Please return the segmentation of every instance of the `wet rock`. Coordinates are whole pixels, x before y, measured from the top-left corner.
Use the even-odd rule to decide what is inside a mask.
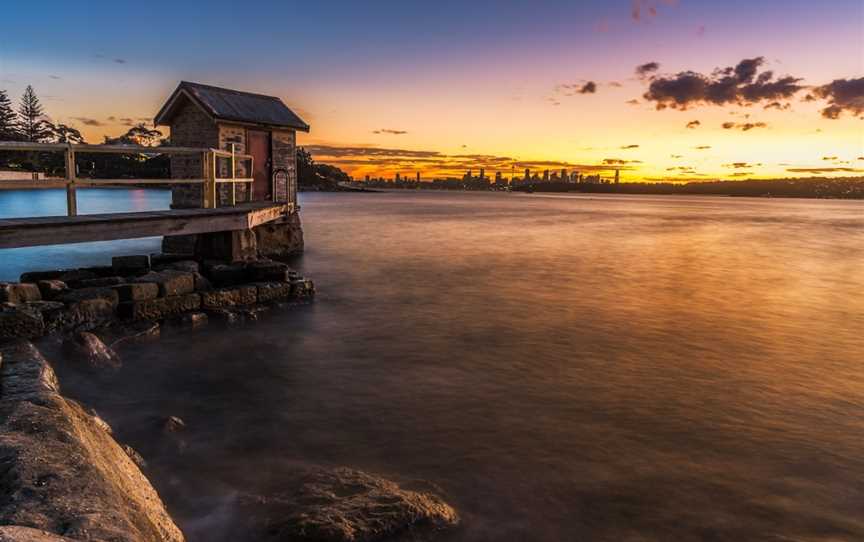
[[[207,309],[208,316],[213,319],[228,325],[233,325],[241,323],[243,319],[241,314],[234,310],[221,308],[217,308],[215,309]]]
[[[365,542],[383,540],[409,529],[441,529],[458,525],[459,516],[452,507],[435,495],[403,489],[393,482],[364,472],[346,468],[339,468],[331,470],[318,470],[302,475],[298,481],[290,481],[291,490],[264,496],[242,498],[242,512],[262,540],[286,540],[328,542]]]
[[[254,304],[257,300],[257,288],[253,285],[242,286],[229,288],[221,288],[201,293],[202,301],[202,306],[206,309],[211,309],[231,307]]]
[[[75,283],[75,288],[107,287],[119,285],[126,283],[125,279],[119,276],[111,276],[109,277],[98,277],[100,278],[82,280]]]
[[[257,287],[258,301],[262,303],[287,300],[291,298],[292,292],[292,288],[290,284],[286,282],[260,282],[253,285]]]
[[[24,340],[2,347],[3,362],[0,366],[0,481],[3,491],[0,501],[0,525],[28,527],[55,533],[61,532],[73,540],[128,542],[182,542],[184,537],[168,515],[158,495],[136,465],[116,442],[79,405],[62,397],[53,370],[38,350]]]
[[[136,282],[119,285],[115,288],[120,302],[141,301],[153,299],[159,296],[159,285],[154,282]]]
[[[44,332],[49,333],[63,329],[63,322],[68,319],[68,311],[63,303],[56,301],[32,301],[21,306],[38,312],[42,315],[45,327]]]
[[[130,446],[126,444],[121,444],[121,448],[132,461],[141,469],[145,469],[147,466],[147,462],[135,449]]]
[[[190,251],[185,253],[181,251],[176,253],[164,254],[166,253],[158,254],[150,254],[151,266],[155,269],[167,264],[181,261],[194,260],[194,254]],[[179,237],[177,236],[169,236],[172,237]]]
[[[0,302],[5,302],[17,304],[33,301],[38,301],[42,299],[40,291],[36,284],[28,283],[18,283],[0,282]]]
[[[186,312],[199,310],[201,306],[201,295],[196,293],[165,297],[142,301],[121,303],[118,308],[118,312],[121,318],[134,321],[145,320],[159,320]]]
[[[92,333],[86,332],[79,332],[65,340],[63,346],[65,352],[76,362],[81,364],[90,369],[116,369],[121,367],[122,363],[120,357],[109,347],[104,344],[101,339]]]
[[[182,315],[179,321],[180,326],[185,328],[194,329],[206,326],[208,322],[208,315],[203,312],[192,312]]]
[[[158,285],[160,297],[176,296],[191,293],[195,290],[194,283],[194,275],[191,273],[173,270],[164,270],[157,272],[151,272],[135,279],[135,282],[144,283],[154,283]]]
[[[200,273],[200,266],[198,262],[193,260],[181,260],[162,264],[157,268],[160,270],[173,270],[191,273]]]
[[[37,287],[39,288],[42,298],[46,300],[54,300],[65,294],[69,290],[68,286],[65,282],[58,280],[42,280],[37,282]]]
[[[163,420],[162,425],[163,432],[168,433],[178,433],[183,431],[186,429],[186,425],[184,421],[180,418],[175,416],[169,416]]]
[[[75,540],[51,533],[40,529],[36,529],[28,527],[6,525],[0,527],[0,542],[76,542]]]
[[[260,305],[254,305],[252,306],[240,307],[236,309],[237,313],[239,314],[243,321],[250,322],[258,321],[262,316],[265,313],[270,310],[270,306]]]
[[[0,307],[0,339],[36,338],[42,336],[45,332],[45,324],[43,316],[40,311],[34,309],[26,306],[14,305],[7,303],[3,303]]]
[[[71,269],[61,270],[37,271],[23,273],[20,277],[20,282],[25,283],[36,283],[41,280],[60,280],[66,282],[78,281],[88,279],[99,278],[95,272],[89,270]]]
[[[207,266],[207,274],[215,286],[220,287],[231,286],[247,282],[248,277],[245,264],[241,263],[233,263],[231,264],[216,264]]]
[[[79,303],[83,301],[101,300],[105,301],[113,307],[116,307],[119,301],[119,296],[117,290],[113,288],[103,287],[94,287],[88,288],[74,289],[70,290],[58,299],[68,305]]]
[[[288,281],[290,269],[287,264],[266,260],[260,260],[247,264],[247,271],[249,280],[255,282],[278,281]]]
[[[286,219],[261,225],[254,228],[257,250],[260,255],[275,258],[285,258],[303,252],[304,247],[303,232],[300,220],[299,213],[292,213]]]
[[[94,411],[91,410],[90,414],[95,424],[109,434],[113,434],[113,430],[111,426]]]
[[[102,336],[103,341],[111,348],[115,349],[127,344],[140,342],[158,339],[161,334],[161,327],[158,322],[142,321],[141,322],[119,323],[112,326],[103,331]]]
[[[314,283],[308,279],[291,280],[292,294],[293,298],[302,300],[305,299],[310,299],[314,297],[315,293]]]
[[[86,288],[71,290],[58,299],[66,304],[67,309],[54,324],[57,328],[68,329],[81,326],[89,328],[111,322],[115,319],[119,298],[117,291],[112,288]]]
[[[130,256],[118,256],[112,258],[112,269],[119,275],[132,275],[145,273],[149,270],[151,265],[150,256],[146,255],[132,255]]]
[[[194,273],[194,286],[196,291],[207,291],[212,289],[212,285],[210,281],[204,276],[200,273]]]

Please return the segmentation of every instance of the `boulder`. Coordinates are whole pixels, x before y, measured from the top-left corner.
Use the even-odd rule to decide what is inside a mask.
[[[19,305],[13,305],[9,303],[3,303],[0,307],[0,339],[36,338],[45,334],[45,324],[43,316],[41,312],[30,307]]]
[[[245,264],[241,263],[233,263],[231,264],[216,264],[207,266],[207,274],[216,287],[220,287],[237,285],[248,281],[248,276]]]
[[[126,283],[125,279],[119,276],[110,276],[108,277],[100,277],[98,278],[81,280],[74,283],[75,288],[107,287],[119,285]]]
[[[76,542],[75,540],[54,534],[44,530],[27,527],[6,525],[7,526],[0,526],[0,542]]]
[[[119,296],[116,289],[108,287],[93,287],[91,288],[72,289],[63,295],[58,299],[68,305],[79,303],[83,301],[101,300],[105,301],[115,308],[119,302]]]
[[[455,510],[436,495],[403,489],[393,482],[361,471],[345,468],[318,470],[301,475],[299,480],[288,482],[290,490],[262,496],[246,496],[241,499],[241,517],[247,518],[248,529],[258,535],[258,540],[280,540],[330,542],[365,542],[389,539],[407,530],[448,528],[458,524],[459,518]]]
[[[119,302],[141,301],[153,299],[159,296],[159,285],[154,282],[134,282],[132,283],[122,284],[114,287],[118,294]]]
[[[45,333],[62,330],[64,327],[64,321],[68,319],[68,312],[66,306],[62,302],[56,301],[34,301],[22,305],[28,309],[39,312],[42,316],[45,326]]]
[[[81,364],[87,368],[92,370],[109,369],[117,369],[121,367],[122,363],[119,356],[109,347],[104,344],[100,338],[93,334],[88,332],[77,332],[65,340],[63,345],[65,353],[75,362]]]
[[[42,280],[60,280],[65,282],[86,279],[97,278],[97,274],[92,271],[73,269],[59,270],[35,271],[23,273],[20,277],[20,282],[32,283],[36,283]]]
[[[158,322],[144,321],[139,322],[123,323],[118,323],[102,331],[101,338],[110,348],[115,349],[124,345],[134,343],[157,339],[161,336],[161,327]]]
[[[264,260],[247,263],[247,273],[250,281],[256,282],[267,281],[288,281],[290,269],[286,263]]]
[[[179,324],[184,327],[193,329],[206,326],[208,322],[208,315],[203,312],[190,312],[182,315]]]
[[[3,361],[0,370],[0,463],[0,523],[5,537],[11,532],[20,537],[37,533],[17,532],[8,526],[25,527],[57,534],[76,540],[127,542],[181,542],[185,539],[170,517],[156,492],[129,456],[79,405],[62,397],[53,370],[38,350],[26,341],[18,341],[0,349]],[[45,542],[64,540],[42,536]]]
[[[207,309],[207,313],[210,318],[217,320],[225,324],[232,325],[241,323],[243,319],[242,315],[235,310],[224,308],[218,308],[214,309]]]
[[[184,431],[186,429],[186,425],[184,421],[180,418],[175,416],[167,416],[163,421],[162,426],[163,432],[168,433],[176,433]]]
[[[57,328],[67,329],[78,326],[92,327],[113,321],[116,315],[116,311],[119,301],[119,296],[116,289],[110,288],[86,288],[71,290],[58,299],[68,306],[60,321],[54,323]]]
[[[0,282],[0,302],[5,302],[17,304],[33,301],[37,301],[42,299],[40,291],[36,284],[28,283],[18,283]]]
[[[135,282],[144,283],[154,283],[159,286],[159,297],[177,296],[190,293],[195,290],[194,281],[194,275],[191,273],[173,270],[164,270],[157,272],[151,272],[135,279]]]
[[[301,300],[306,299],[310,299],[314,297],[315,293],[314,283],[311,280],[303,278],[291,281],[292,295],[293,298]]]
[[[181,260],[160,264],[158,267],[159,270],[173,270],[182,271],[190,273],[200,273],[200,266],[198,262],[193,260]]]
[[[201,306],[201,295],[196,293],[165,297],[142,301],[121,303],[117,310],[122,318],[135,321],[144,320],[159,320],[186,312],[199,310]]]
[[[118,256],[112,258],[112,269],[119,275],[132,275],[144,273],[150,270],[151,262],[150,255],[131,255],[129,256]]]
[[[205,309],[212,309],[255,304],[257,300],[257,288],[253,285],[246,285],[244,286],[225,288],[221,288],[201,293],[202,305]]]
[[[292,295],[292,288],[290,283],[284,282],[260,282],[253,285],[257,287],[258,299],[258,303],[265,303],[277,301],[282,301],[290,299]]]
[[[143,469],[147,467],[147,463],[145,459],[135,449],[128,445],[122,443],[121,447],[127,455],[139,468],[139,469]]]
[[[69,289],[67,284],[60,280],[41,280],[36,283],[43,299],[48,300],[54,300],[65,294]]]
[[[212,285],[210,281],[204,276],[200,273],[194,273],[194,286],[196,291],[206,291],[212,289]]]

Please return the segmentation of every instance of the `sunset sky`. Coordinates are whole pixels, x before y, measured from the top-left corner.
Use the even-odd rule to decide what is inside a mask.
[[[32,84],[53,121],[77,126],[92,143],[125,131],[130,123],[150,121],[180,79],[279,96],[313,127],[298,139],[320,161],[336,164],[356,177],[422,173],[423,177],[461,176],[466,169],[485,167],[488,175],[526,168],[607,172],[621,166],[623,180],[697,179],[864,174],[864,3],[860,0],[649,0],[418,2],[219,2],[5,2],[0,47],[0,85],[15,102],[27,84]]]

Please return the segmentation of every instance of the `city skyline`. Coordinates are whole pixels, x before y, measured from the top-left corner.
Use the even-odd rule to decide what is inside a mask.
[[[156,2],[146,14],[127,6],[96,2],[86,13],[57,2],[40,14],[42,32],[32,33],[24,4],[8,8],[9,30],[0,39],[0,85],[15,102],[27,84],[33,85],[52,119],[79,128],[91,142],[118,135],[137,122],[148,122],[181,78],[279,96],[314,127],[298,140],[318,161],[336,165],[356,178],[421,172],[423,178],[459,177],[468,169],[505,173],[526,169],[575,170],[612,176],[619,169],[622,180],[691,180],[864,175],[864,36],[864,6],[856,1],[731,2],[618,0],[610,2],[546,2],[541,11],[522,1],[445,5],[436,10],[387,2],[369,6],[341,4],[338,10],[296,3],[267,3],[268,18],[218,1],[203,16],[192,6]],[[158,16],[168,9],[203,17],[202,27],[223,26],[241,15],[259,31],[241,43],[212,37]],[[285,33],[281,23],[299,13],[310,22]],[[79,30],[84,25],[95,30],[83,38]]]

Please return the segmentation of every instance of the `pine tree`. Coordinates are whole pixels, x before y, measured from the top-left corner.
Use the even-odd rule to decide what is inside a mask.
[[[21,134],[26,141],[35,142],[41,142],[51,136],[50,131],[44,119],[44,111],[32,87],[28,84],[22,97],[18,112],[21,118],[20,127]]]
[[[5,90],[0,90],[0,141],[5,140],[7,141],[20,139],[20,135],[18,131],[18,120],[16,112],[13,109],[11,103]]]

